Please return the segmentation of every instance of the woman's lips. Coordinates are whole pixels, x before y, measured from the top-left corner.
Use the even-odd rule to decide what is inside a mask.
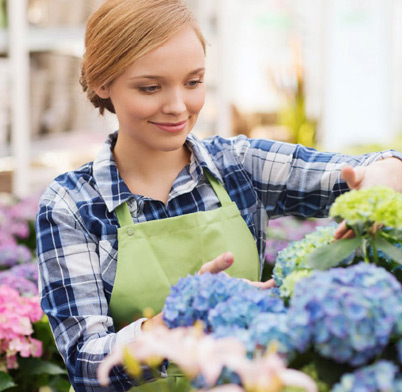
[[[185,120],[180,122],[174,123],[166,123],[152,122],[150,123],[156,126],[162,130],[167,132],[171,132],[174,133],[183,131],[186,128],[187,124],[187,120]]]

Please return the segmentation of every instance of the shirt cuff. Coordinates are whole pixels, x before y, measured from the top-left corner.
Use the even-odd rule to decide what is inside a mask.
[[[127,344],[135,340],[141,335],[142,331],[141,327],[143,323],[148,319],[146,318],[141,318],[123,328],[118,332],[116,334],[116,346],[119,346]]]

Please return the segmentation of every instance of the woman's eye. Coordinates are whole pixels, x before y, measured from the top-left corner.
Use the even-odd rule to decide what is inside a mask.
[[[142,92],[148,93],[152,93],[158,90],[159,88],[159,86],[155,85],[151,86],[138,87],[140,88],[138,89]]]
[[[200,84],[204,82],[201,80],[193,80],[188,82],[189,87],[195,87]]]

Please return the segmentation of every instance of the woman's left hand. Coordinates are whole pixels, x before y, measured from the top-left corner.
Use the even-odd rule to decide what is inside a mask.
[[[388,158],[375,162],[366,167],[361,166],[354,168],[350,166],[345,166],[342,170],[341,175],[351,190],[356,190],[369,188],[369,187],[382,185],[393,189],[398,192],[402,192],[402,161],[397,158]]]

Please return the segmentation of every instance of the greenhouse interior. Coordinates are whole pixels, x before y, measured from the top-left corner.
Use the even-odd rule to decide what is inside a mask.
[[[161,391],[246,392],[402,392],[402,0],[0,0],[0,391],[17,392]]]

